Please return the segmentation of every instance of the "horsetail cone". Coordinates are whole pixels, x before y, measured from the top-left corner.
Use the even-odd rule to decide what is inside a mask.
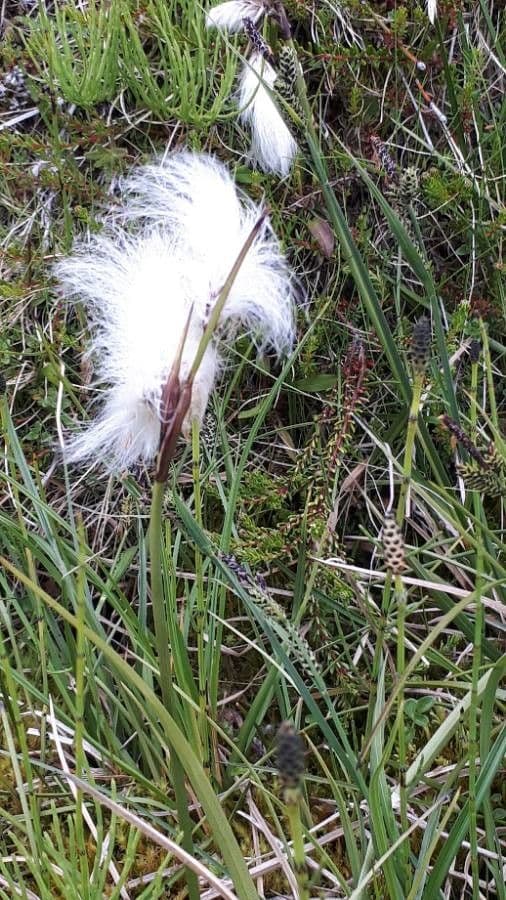
[[[469,357],[472,364],[478,364],[481,352],[481,342],[477,339],[473,339],[470,344],[469,349]]]
[[[405,561],[405,548],[403,535],[392,514],[388,513],[385,517],[381,537],[386,568],[390,570],[394,575],[398,575],[402,574],[406,566]]]
[[[4,394],[6,391],[6,380],[4,375],[0,371],[0,396]]]
[[[431,324],[428,317],[424,316],[418,319],[413,328],[409,356],[413,371],[415,375],[421,375],[425,373],[430,359],[430,353],[432,337]]]
[[[276,760],[278,772],[285,788],[289,788],[294,789],[299,787],[305,769],[304,758],[304,742],[300,735],[292,724],[288,722],[284,722],[280,727],[277,736],[277,756]]]

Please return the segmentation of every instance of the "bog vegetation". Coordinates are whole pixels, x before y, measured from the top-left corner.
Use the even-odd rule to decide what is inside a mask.
[[[501,0],[382,0],[233,0],[214,14],[197,0],[13,0],[0,4],[0,369],[3,440],[0,491],[0,896],[36,898],[252,898],[506,898],[504,652],[506,441],[505,436],[505,8]],[[61,451],[94,413],[96,358],[87,354],[91,330],[84,305],[65,301],[53,273],[79,240],[105,234],[104,209],[120,209],[123,177],[158,156],[184,150],[219,158],[251,201],[268,211],[298,296],[296,338],[281,358],[240,331],[220,336],[224,361],[204,418],[166,452],[161,469],[143,461],[111,473],[100,458],[76,466]],[[208,240],[216,247],[221,211],[217,205]],[[172,397],[185,387],[171,381]]]

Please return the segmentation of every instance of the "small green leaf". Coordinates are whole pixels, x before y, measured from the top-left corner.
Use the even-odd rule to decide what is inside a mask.
[[[337,376],[335,375],[322,373],[306,377],[298,380],[294,383],[294,387],[302,391],[309,393],[315,393],[327,391],[334,387],[337,382]]]

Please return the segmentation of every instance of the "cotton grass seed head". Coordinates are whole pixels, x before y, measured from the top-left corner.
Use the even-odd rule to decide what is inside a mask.
[[[173,154],[159,163],[141,168],[121,184],[124,194],[123,217],[148,229],[154,228],[170,233],[181,249],[186,267],[185,280],[191,293],[196,310],[205,318],[212,302],[218,295],[249,234],[264,211],[263,207],[238,190],[226,166],[212,156],[184,152]],[[233,328],[238,325],[251,334],[260,350],[270,346],[279,356],[291,347],[294,336],[294,298],[297,283],[282,254],[268,217],[263,225],[239,271],[226,305],[222,324]]]
[[[206,17],[206,28],[214,28],[226,32],[235,33],[244,30],[244,20],[248,19],[255,23],[261,19],[265,11],[263,2],[257,2],[257,0],[226,0],[226,2],[220,3],[209,10]]]
[[[208,345],[196,375],[182,429],[188,434],[193,419],[202,420],[215,379],[224,366],[226,344],[240,330],[250,333],[259,348],[271,347],[278,355],[290,349],[294,328],[294,282],[262,207],[239,194],[226,167],[210,156],[181,152],[137,171],[121,184],[123,205],[106,213],[104,232],[78,245],[73,255],[57,264],[56,271],[64,296],[81,301],[87,310],[91,338],[88,353],[94,364],[100,408],[93,422],[69,440],[67,461],[104,461],[113,471],[129,467],[139,460],[150,461],[157,455],[166,419],[164,391],[170,375],[176,392],[183,391],[213,306],[253,228],[261,224],[230,291],[218,323],[218,334]]]
[[[437,0],[426,0],[427,12],[428,17],[432,25],[434,25],[438,10],[438,5]]]
[[[241,112],[241,120],[251,131],[251,146],[250,155],[253,162],[266,172],[271,172],[285,178],[290,172],[298,150],[297,144],[273,99],[273,90],[277,77],[277,73],[270,63],[259,53],[254,51],[244,65],[240,80],[237,99]]]

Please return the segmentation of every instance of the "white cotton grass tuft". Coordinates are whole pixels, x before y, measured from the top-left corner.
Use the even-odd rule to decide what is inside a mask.
[[[180,370],[182,381],[188,375],[211,309],[249,233],[262,212],[251,200],[241,198],[227,169],[212,157],[184,152],[169,156],[165,162],[140,169],[123,183],[123,207],[106,216],[104,233],[91,239],[55,267],[65,296],[82,301],[88,313],[91,337],[88,353],[94,361],[97,382],[101,389],[103,403],[94,422],[70,440],[66,455],[67,461],[104,461],[112,471],[127,468],[139,460],[152,461],[158,450],[161,436],[160,405],[163,387],[171,371],[191,312],[190,325],[183,351]],[[193,385],[191,404],[183,430],[188,431],[194,418],[201,420],[217,375],[223,366],[224,338],[239,327],[249,331],[259,347],[271,346],[279,355],[290,348],[294,332],[294,283],[269,223],[265,223],[245,258],[220,317],[221,341],[209,344]]]
[[[191,299],[184,281],[183,260],[168,236],[156,230],[136,238],[116,229],[110,235],[94,237],[90,244],[56,266],[56,273],[67,296],[79,298],[86,306],[92,338],[88,354],[94,360],[97,382],[105,387],[103,407],[92,425],[70,440],[65,457],[70,463],[81,459],[93,460],[104,454],[111,469],[127,468],[139,458],[150,461],[157,453],[160,437],[159,411],[162,388],[170,372],[191,307]],[[218,363],[216,349],[211,345],[207,350],[194,387],[192,414],[201,418],[216,375]],[[202,334],[201,321],[193,314],[183,353],[181,375],[187,376]]]
[[[234,33],[241,31],[244,27],[244,19],[249,19],[255,23],[259,21],[264,13],[264,6],[261,0],[227,0],[209,10],[206,16],[206,28],[214,28],[223,31]]]
[[[258,52],[254,52],[245,63],[240,80],[238,95],[238,100],[241,110],[241,121],[250,128],[252,138],[251,149],[252,160],[264,170],[285,177],[289,174],[298,150],[297,144],[272,97],[272,93],[277,75],[272,66]]]
[[[238,190],[227,168],[214,157],[189,153],[174,153],[158,165],[149,165],[140,169],[122,183],[124,195],[123,218],[142,221],[146,226],[167,229],[187,262],[185,278],[196,309],[202,317],[206,315],[208,303],[216,298],[253,227],[262,213],[262,208]],[[269,345],[280,355],[293,343],[293,303],[294,281],[270,224],[266,220],[240,268],[225,306],[224,318],[229,324],[235,321],[250,333],[260,349]]]
[[[438,8],[437,0],[427,0],[427,14],[431,24],[434,24],[437,16]]]

